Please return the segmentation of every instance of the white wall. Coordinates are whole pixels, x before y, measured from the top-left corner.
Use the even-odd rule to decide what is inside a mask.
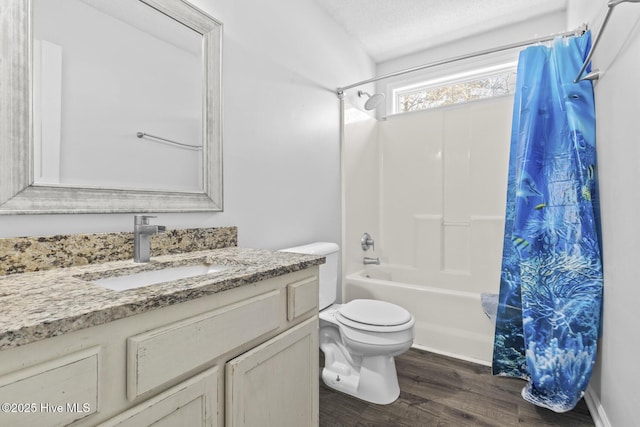
[[[566,14],[562,12],[555,12],[522,22],[506,26],[472,37],[468,37],[423,51],[381,63],[378,70],[380,74],[390,73],[395,71],[465,54],[477,52],[504,45],[564,31],[566,24]],[[456,64],[450,64],[445,68],[450,69]],[[516,60],[517,52],[521,49],[515,49]],[[411,74],[399,78],[405,79]]]
[[[310,0],[281,0],[275,3],[252,0],[192,0],[194,4],[223,23],[223,103],[224,213],[159,214],[156,223],[176,228],[238,225],[240,246],[275,249],[318,240],[340,242],[340,194],[339,101],[335,94],[336,87],[371,77],[374,73],[374,64],[359,46]],[[109,231],[131,231],[133,215],[45,215],[41,216],[0,216],[0,236],[46,235],[64,233],[85,233]]]
[[[637,115],[640,110],[640,86],[637,81],[640,69],[640,4],[619,4],[615,9],[593,57],[594,68],[598,68],[603,72],[595,87],[598,157],[602,220],[604,279],[603,331],[599,345],[599,354],[590,385],[604,425],[619,426],[640,426],[640,419],[637,412],[640,407],[640,394],[637,389],[640,378],[640,366],[637,355],[640,351],[637,326],[640,322],[638,274],[636,267],[640,258],[640,247],[634,243],[634,238],[640,230],[636,213],[640,210],[640,200],[637,186],[640,181],[640,122]],[[597,35],[606,10],[606,0],[569,0],[569,25],[587,21]]]

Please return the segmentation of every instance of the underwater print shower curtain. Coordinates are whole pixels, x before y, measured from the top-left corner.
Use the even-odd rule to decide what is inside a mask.
[[[532,46],[521,52],[518,67],[510,151],[504,245],[492,368],[493,374],[528,379],[522,393],[523,399],[558,412],[570,411],[583,396],[589,381],[596,355],[603,282],[599,240],[599,216],[596,176],[595,115],[592,82],[584,81],[577,84],[573,82],[590,48],[590,32],[582,36],[555,40],[551,46]]]

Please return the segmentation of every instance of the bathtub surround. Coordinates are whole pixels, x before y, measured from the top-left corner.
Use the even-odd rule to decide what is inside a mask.
[[[509,96],[470,103],[394,116],[378,122],[373,119],[346,123],[345,128],[344,156],[345,166],[345,276],[356,280],[344,279],[343,298],[378,298],[407,308],[416,319],[415,346],[485,364],[490,364],[494,328],[481,309],[480,293],[497,293],[504,215],[510,122],[513,98]],[[365,255],[380,258],[381,269],[361,265],[364,253],[359,242],[365,230],[376,238],[375,252],[367,251]],[[391,278],[371,286],[362,283],[368,271],[387,273]]]
[[[5,238],[0,240],[0,276],[21,273],[63,268],[129,259],[133,259],[133,233],[126,232],[122,233],[107,233]],[[238,246],[238,227],[216,227],[214,228],[200,228],[169,230],[165,233],[153,236],[151,240],[151,256],[157,256]]]

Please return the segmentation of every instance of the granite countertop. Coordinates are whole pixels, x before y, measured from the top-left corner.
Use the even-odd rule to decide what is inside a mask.
[[[116,261],[43,271],[30,272],[0,277],[0,350],[11,348],[142,313],[146,311],[179,303],[301,270],[324,262],[324,257],[235,247],[152,257],[149,263],[135,263],[131,260]],[[201,263],[229,266],[225,270],[208,275],[199,276],[123,291],[115,291],[100,287],[90,282],[97,279],[146,271]]]

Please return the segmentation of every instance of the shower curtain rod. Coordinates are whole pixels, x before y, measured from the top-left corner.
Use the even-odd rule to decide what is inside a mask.
[[[583,77],[583,74],[587,67],[606,27],[614,8],[621,3],[639,3],[640,0],[610,0],[607,5],[608,9],[603,22],[590,50],[574,82],[577,83],[583,80],[597,80],[599,77],[599,70],[596,69]]]
[[[581,26],[573,30],[555,34],[544,36],[489,49],[437,61],[427,64],[387,74],[358,82],[347,86],[339,87],[336,92],[339,98],[344,97],[344,91],[366,84],[389,78],[398,76],[417,71],[437,66],[494,53],[543,42],[550,41],[557,37],[563,37],[577,35],[581,35],[585,33],[587,29],[586,23]]]

